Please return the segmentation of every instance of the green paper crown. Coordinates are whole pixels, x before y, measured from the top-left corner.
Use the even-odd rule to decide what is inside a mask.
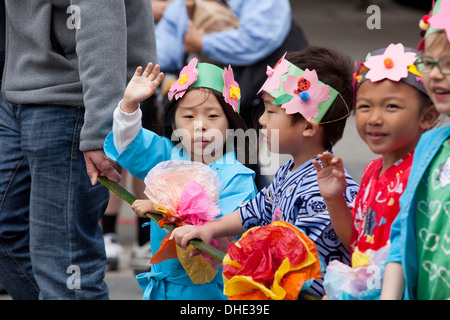
[[[212,64],[206,63],[197,63],[196,68],[199,71],[197,79],[190,87],[202,87],[206,88],[213,89],[222,93],[223,93],[224,83],[223,74],[224,70],[217,66]],[[240,110],[240,99],[238,105],[238,114]]]
[[[224,84],[223,77],[222,75],[224,70],[215,65],[207,63],[197,63],[196,67],[199,71],[197,79],[190,87],[203,87],[213,89],[222,92]]]

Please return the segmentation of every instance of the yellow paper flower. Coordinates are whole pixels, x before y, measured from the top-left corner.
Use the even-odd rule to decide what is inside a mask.
[[[238,87],[236,87],[232,85],[230,87],[230,98],[235,99],[240,99],[240,88]]]
[[[187,79],[189,75],[190,74],[185,74],[181,75],[178,81],[180,85],[187,83]]]

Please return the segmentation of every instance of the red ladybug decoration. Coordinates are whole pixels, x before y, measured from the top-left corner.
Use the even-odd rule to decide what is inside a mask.
[[[298,94],[303,91],[305,91],[309,89],[311,84],[310,85],[310,81],[302,77],[302,78],[299,79],[297,84],[298,88],[296,93]]]

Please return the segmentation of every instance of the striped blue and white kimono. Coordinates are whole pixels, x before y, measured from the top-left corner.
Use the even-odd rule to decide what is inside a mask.
[[[273,182],[267,187],[261,190],[256,197],[241,204],[239,211],[244,230],[247,230],[255,226],[266,225],[276,220],[287,221],[301,229],[316,244],[324,270],[330,261],[336,259],[350,266],[350,254],[341,243],[333,229],[324,199],[321,197],[317,181],[317,173],[311,159],[300,166],[291,173],[290,169],[294,163],[292,159],[277,170]],[[349,208],[359,189],[359,186],[346,171],[347,188],[344,195]],[[321,296],[325,294],[323,286],[323,279],[318,279],[313,282],[310,288],[304,291],[311,294]],[[279,206],[282,214],[276,218],[275,213]]]

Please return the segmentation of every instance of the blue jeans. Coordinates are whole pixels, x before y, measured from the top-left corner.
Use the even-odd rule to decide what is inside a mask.
[[[13,299],[108,299],[108,289],[104,280],[106,261],[102,232],[98,223],[107,206],[109,195],[108,189],[99,184],[93,188],[87,174],[83,153],[79,151],[80,132],[84,117],[84,109],[72,107],[10,104],[0,96],[0,280]]]

